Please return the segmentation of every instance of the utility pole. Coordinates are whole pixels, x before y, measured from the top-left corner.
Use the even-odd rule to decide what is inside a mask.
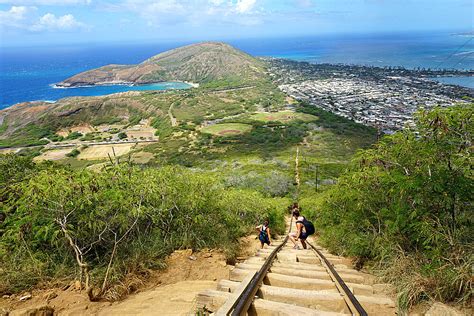
[[[296,199],[294,200],[298,201],[299,199],[300,178],[299,171],[299,147],[297,147],[295,161],[295,179],[294,184],[296,187]]]

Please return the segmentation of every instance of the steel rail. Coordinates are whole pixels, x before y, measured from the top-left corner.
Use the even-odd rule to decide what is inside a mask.
[[[329,268],[329,273],[333,279],[339,291],[343,290],[343,297],[346,303],[351,311],[354,315],[367,316],[367,313],[355,296],[342,279],[332,265],[327,259],[315,246],[308,242],[307,242],[310,246],[324,262],[328,270]]]
[[[293,221],[293,217],[291,217],[289,230],[287,235],[281,244],[275,248],[260,269],[252,278],[242,293],[235,301],[226,314],[234,316],[242,316],[246,315],[255,297],[277,254],[287,242],[289,238],[288,235],[291,231]],[[324,263],[337,288],[341,293],[346,304],[354,315],[367,316],[367,313],[339,275],[332,265],[320,251],[315,246],[308,242],[306,243],[314,250],[316,254]]]
[[[247,315],[247,312],[254,299],[257,292],[264,279],[267,274],[270,267],[277,254],[281,249],[287,242],[289,238],[288,235],[291,231],[293,221],[293,217],[291,217],[290,222],[288,233],[282,243],[274,249],[270,255],[260,269],[254,276],[245,289],[236,301],[232,307],[232,312],[227,315],[238,316]]]

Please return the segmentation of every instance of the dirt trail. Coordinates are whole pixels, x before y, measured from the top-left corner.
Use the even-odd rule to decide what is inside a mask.
[[[84,292],[76,289],[73,284],[66,289],[62,288],[50,288],[46,290],[36,290],[31,292],[32,298],[24,302],[19,302],[20,295],[16,295],[9,298],[0,298],[0,316],[3,311],[26,311],[43,306],[51,306],[54,310],[56,315],[171,315],[188,315],[193,314],[195,307],[195,298],[198,292],[217,286],[217,280],[228,278],[231,266],[227,265],[224,254],[217,250],[205,250],[195,253],[190,250],[182,250],[173,252],[166,260],[167,268],[162,271],[154,271],[144,284],[140,285],[137,292],[128,296],[124,300],[116,302],[90,302]],[[260,245],[255,235],[241,239],[242,251],[239,258],[243,259],[255,254]]]

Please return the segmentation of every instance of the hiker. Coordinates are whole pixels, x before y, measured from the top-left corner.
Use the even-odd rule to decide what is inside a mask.
[[[269,225],[269,221],[267,220],[265,220],[263,224],[256,227],[256,228],[259,232],[259,239],[261,243],[261,247],[262,249],[264,248],[264,244],[270,245],[271,243],[271,239]]]
[[[290,239],[294,245],[293,249],[299,249],[299,246],[297,244],[298,239],[299,239],[304,249],[307,249],[306,240],[308,236],[314,234],[315,230],[313,223],[309,221],[303,216],[301,216],[299,210],[295,210],[293,213],[293,217],[295,218],[296,222],[296,227],[297,231],[289,234]]]
[[[296,211],[301,211],[301,210],[297,202],[294,202],[296,203],[292,203],[294,204],[288,207],[290,214],[292,214]]]

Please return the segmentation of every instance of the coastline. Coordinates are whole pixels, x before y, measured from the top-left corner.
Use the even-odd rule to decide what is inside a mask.
[[[94,84],[78,85],[65,85],[58,83],[48,85],[54,89],[65,89],[82,88],[105,87],[110,86],[108,87],[115,86],[127,86],[132,87],[152,85],[158,84],[177,83],[183,83],[188,85],[193,88],[198,88],[200,84],[186,81],[163,81],[159,82],[139,83],[123,81],[106,81],[104,82],[99,82]]]

